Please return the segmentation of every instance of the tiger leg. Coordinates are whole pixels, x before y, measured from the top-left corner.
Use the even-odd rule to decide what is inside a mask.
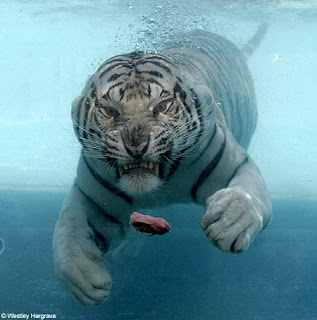
[[[104,301],[109,296],[111,285],[111,277],[107,270],[104,260],[106,252],[96,245],[96,236],[87,218],[91,213],[95,213],[96,209],[89,199],[74,185],[67,198],[65,199],[59,220],[56,225],[53,242],[54,260],[56,272],[58,276],[69,288],[75,297],[81,304],[90,305],[98,305]],[[104,239],[112,246],[112,241],[111,236],[116,238],[116,232],[121,232],[111,221],[107,221],[110,232]]]
[[[224,252],[231,252],[238,253],[247,250],[249,246],[260,231],[266,227],[271,217],[271,202],[270,197],[263,180],[256,166],[249,157],[247,162],[241,166],[227,187],[218,191],[207,199],[206,204],[206,212],[201,221],[201,226],[210,242]]]

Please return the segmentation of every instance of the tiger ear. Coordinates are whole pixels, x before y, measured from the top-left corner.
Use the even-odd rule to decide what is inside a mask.
[[[85,96],[81,95],[77,97],[72,101],[72,108],[77,108],[79,103],[83,98]]]
[[[87,80],[87,81],[84,88],[79,96],[72,101],[72,106],[71,115],[73,120],[76,119],[77,119],[78,112],[77,112],[80,107],[82,103],[84,98],[87,96],[90,89],[94,83],[94,75]]]
[[[84,96],[81,95],[79,96],[72,101],[71,116],[71,117],[73,121],[78,122],[78,110],[83,100]]]
[[[212,92],[209,88],[204,85],[196,85],[192,87],[191,86],[190,90],[196,97],[201,105],[207,105],[212,108],[215,102],[214,96]]]

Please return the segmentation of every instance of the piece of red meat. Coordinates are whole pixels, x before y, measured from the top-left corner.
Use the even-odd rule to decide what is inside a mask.
[[[162,218],[156,218],[148,215],[144,215],[137,212],[135,212],[131,215],[131,219],[130,224],[138,231],[145,234],[150,235],[162,235],[170,231],[170,226],[167,221]]]

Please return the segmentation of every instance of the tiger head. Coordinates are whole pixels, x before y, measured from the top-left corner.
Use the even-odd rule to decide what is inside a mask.
[[[118,186],[125,192],[134,196],[154,191],[166,180],[170,178],[178,163],[185,153],[197,143],[203,132],[203,115],[199,101],[194,91],[185,86],[180,71],[168,57],[156,54],[145,54],[140,51],[124,55],[116,56],[104,62],[96,72],[88,81],[80,97],[73,102],[72,117],[76,134],[86,154],[109,164],[103,167],[106,171],[108,166],[115,168]]]

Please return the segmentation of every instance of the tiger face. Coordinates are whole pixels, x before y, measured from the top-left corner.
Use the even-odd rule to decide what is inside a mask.
[[[145,54],[141,52],[134,53],[113,57],[105,62],[88,81],[81,95],[73,104],[72,117],[76,134],[83,147],[85,154],[107,164],[102,166],[106,172],[110,167],[116,171],[117,183],[120,189],[131,195],[135,196],[154,191],[173,174],[173,168],[182,156],[199,141],[203,130],[203,116],[198,99],[193,90],[186,87],[181,77],[181,73],[169,58],[155,54]]]

